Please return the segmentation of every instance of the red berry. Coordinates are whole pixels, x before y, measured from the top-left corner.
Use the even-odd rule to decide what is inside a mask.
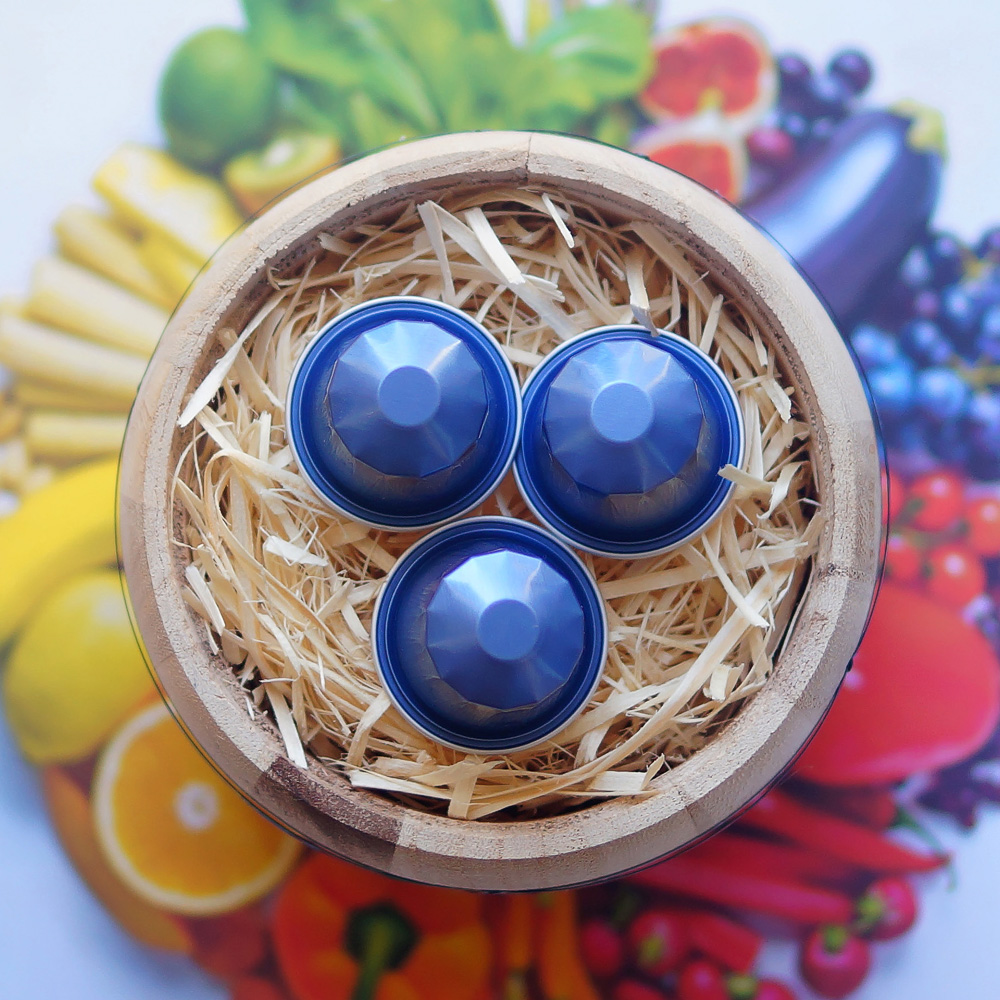
[[[889,940],[903,935],[914,925],[917,915],[917,898],[912,886],[903,877],[887,876],[877,880],[870,885],[858,904],[859,919],[868,936],[876,940]]]
[[[835,1000],[845,997],[859,987],[866,977],[871,965],[871,956],[868,944],[843,927],[831,926],[818,929],[811,933],[803,944],[799,959],[800,972],[806,983],[820,996]]]
[[[678,915],[667,910],[651,909],[638,915],[628,929],[628,939],[632,958],[637,968],[644,973],[653,976],[663,975],[676,969],[688,954],[690,945],[687,929]]]
[[[961,478],[953,472],[940,470],[922,475],[911,484],[909,492],[909,500],[914,509],[912,520],[913,525],[925,531],[942,531],[957,522],[961,514],[964,503],[964,490]]]
[[[796,994],[785,984],[778,980],[760,980],[754,1000],[797,1000]]]
[[[620,933],[606,921],[595,918],[587,921],[581,928],[581,949],[583,961],[590,972],[598,978],[612,978],[620,972],[624,962],[624,944]]]
[[[612,996],[614,1000],[667,1000],[666,993],[652,986],[636,980],[624,980],[616,984]]]
[[[973,598],[984,592],[987,583],[986,574],[979,557],[963,546],[955,544],[946,544],[937,547],[930,552],[927,559],[927,581],[926,588],[929,595],[941,602],[955,608],[965,608]]]
[[[972,500],[966,505],[965,516],[967,531],[966,542],[973,551],[980,555],[990,557],[1000,555],[1000,498],[992,497],[981,497]]]
[[[695,960],[685,965],[678,978],[677,987],[678,1000],[729,1000],[729,992],[727,988],[725,976],[719,968],[711,963],[703,960]]]
[[[902,584],[911,584],[917,582],[920,578],[923,566],[923,554],[906,535],[893,534],[889,537],[886,550],[885,569],[888,576]]]

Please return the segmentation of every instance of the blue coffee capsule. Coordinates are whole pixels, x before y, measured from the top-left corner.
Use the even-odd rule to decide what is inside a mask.
[[[506,753],[538,743],[560,731],[586,705],[600,677],[606,655],[607,629],[603,602],[593,579],[575,553],[546,531],[523,521],[499,517],[477,517],[454,523],[427,535],[405,553],[387,577],[374,613],[373,653],[385,689],[400,712],[418,729],[440,743],[475,753]]]
[[[495,340],[479,324],[457,309],[419,297],[390,297],[370,301],[340,314],[311,342],[294,370],[287,397],[287,434],[302,475],[331,506],[357,521],[392,530],[411,530],[440,524],[473,509],[497,487],[511,465],[520,433],[521,405],[515,372]]]
[[[742,463],[745,436],[740,408],[727,378],[709,357],[685,339],[666,333],[654,337],[641,327],[623,326],[595,329],[558,347],[532,374],[524,386],[524,429],[514,471],[522,496],[541,521],[568,543],[594,553],[620,557],[639,557],[670,550],[702,532],[725,505],[734,485],[717,474],[724,465]]]

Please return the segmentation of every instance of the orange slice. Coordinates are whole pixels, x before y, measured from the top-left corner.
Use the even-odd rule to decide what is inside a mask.
[[[146,901],[172,912],[189,915],[216,915],[242,906],[266,894],[278,884],[296,860],[301,846],[248,805],[206,761],[160,702],[134,716],[108,744],[98,764],[93,787],[93,806],[98,839],[110,863],[121,879]]]
[[[190,931],[183,920],[154,907],[134,894],[117,876],[106,860],[94,833],[90,804],[83,790],[61,768],[49,767],[42,771],[42,789],[53,826],[64,849],[77,871],[106,909],[117,921],[121,927],[142,943],[169,951],[192,954],[195,945]]]

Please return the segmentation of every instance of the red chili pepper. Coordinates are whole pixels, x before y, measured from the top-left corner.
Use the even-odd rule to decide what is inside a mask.
[[[781,836],[839,859],[874,871],[897,873],[930,871],[940,867],[946,859],[941,856],[924,854],[903,846],[872,830],[828,813],[817,810],[798,802],[780,790],[773,790],[743,815],[739,821],[744,825]]]
[[[841,885],[857,878],[859,873],[856,867],[799,845],[765,840],[738,832],[738,828],[717,835],[693,849],[691,853],[698,857],[730,865],[737,865],[749,870],[796,881]]]
[[[847,923],[853,915],[853,905],[848,897],[832,890],[813,887],[762,873],[755,873],[745,865],[723,864],[682,855],[630,876],[635,883],[715,904],[769,915],[808,925],[820,923]]]
[[[797,766],[797,775],[822,784],[841,786],[888,785],[914,773],[941,769],[969,757],[985,743],[1000,721],[1000,666],[988,640],[956,612],[908,588],[886,581],[882,586],[866,636],[828,716]]]
[[[794,782],[790,785],[783,786],[785,790],[816,808],[879,830],[888,829],[897,818],[898,808],[891,788],[834,788],[818,786],[803,782]]]
[[[727,969],[735,972],[746,973],[755,965],[763,943],[761,935],[741,923],[717,913],[708,911],[696,911],[689,916],[688,925],[692,946],[698,952]]]

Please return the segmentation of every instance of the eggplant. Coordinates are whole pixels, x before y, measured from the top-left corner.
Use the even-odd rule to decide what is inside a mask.
[[[843,330],[849,330],[901,263],[908,250],[925,235],[939,192],[943,163],[943,131],[938,113],[911,104],[894,109],[863,111],[840,123],[825,147],[777,187],[747,202],[741,208],[785,250],[823,297]]]

